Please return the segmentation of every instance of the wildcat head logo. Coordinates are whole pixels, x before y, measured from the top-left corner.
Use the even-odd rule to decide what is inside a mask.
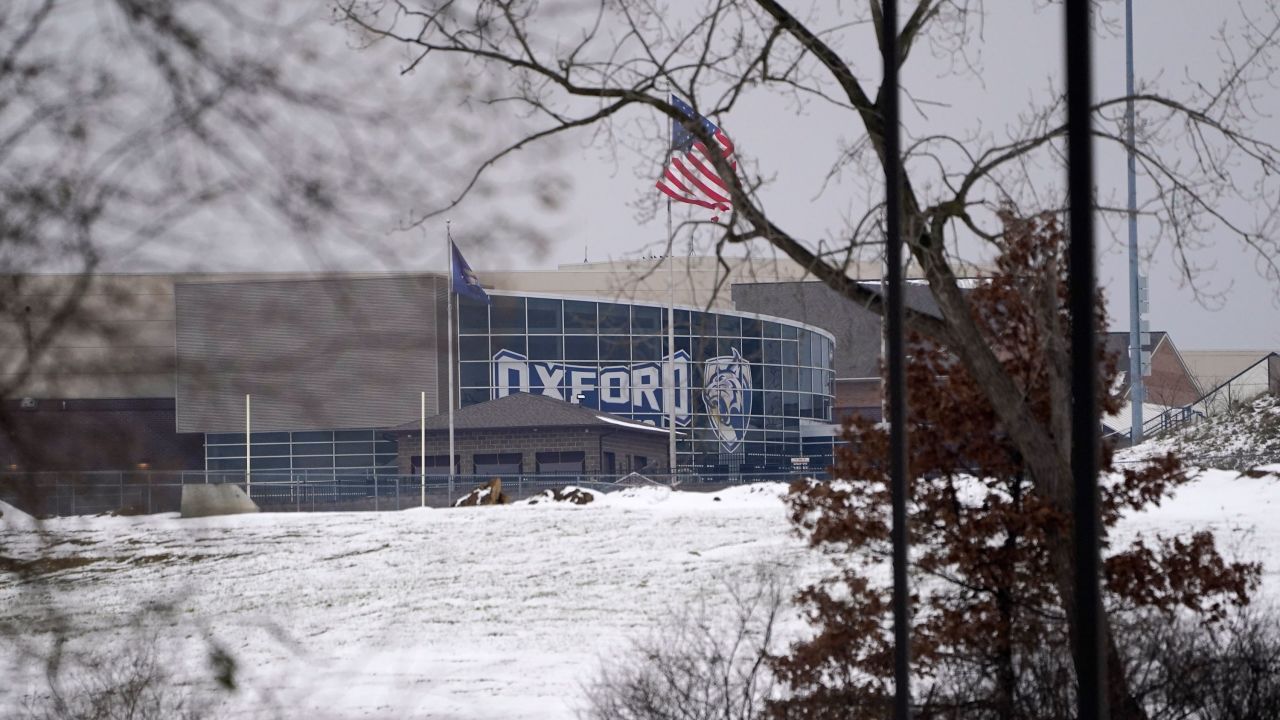
[[[707,410],[712,427],[725,453],[733,453],[740,447],[744,439],[751,402],[751,383],[748,363],[742,358],[736,348],[731,356],[723,356],[707,359],[704,364],[704,384],[703,403]]]

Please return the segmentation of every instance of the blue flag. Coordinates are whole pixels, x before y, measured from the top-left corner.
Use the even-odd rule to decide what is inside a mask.
[[[465,260],[454,243],[450,242],[451,254],[451,267],[453,292],[458,295],[489,304],[490,299],[481,286],[474,272]]]

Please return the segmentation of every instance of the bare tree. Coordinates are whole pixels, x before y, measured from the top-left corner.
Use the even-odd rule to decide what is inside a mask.
[[[716,605],[706,603],[671,614],[671,622],[605,668],[587,692],[587,717],[601,720],[760,720],[768,716],[767,702],[775,695],[776,678],[768,661],[775,649],[779,625],[787,618],[788,579],[775,568],[762,565],[745,579],[722,578],[711,594],[724,596]]]
[[[263,246],[326,266],[333,241],[360,242],[379,258],[389,258],[379,239],[413,189],[421,148],[402,120],[408,109],[365,99],[357,91],[370,88],[350,62],[340,74],[326,70],[353,52],[325,9],[281,0],[247,6],[232,0],[95,0],[83,3],[20,0],[0,6],[0,335],[0,400],[28,394],[33,378],[64,361],[49,353],[68,332],[95,333],[111,344],[114,325],[82,309],[85,295],[98,291],[111,310],[130,311],[95,280],[103,272],[147,268],[199,269]],[[0,430],[13,427],[7,403],[0,403]],[[21,466],[30,450],[14,437]],[[61,273],[55,281],[34,277],[36,273]]]
[[[325,8],[278,0],[244,3],[233,0],[16,0],[0,3],[0,434],[22,470],[47,447],[16,430],[10,400],[30,393],[33,377],[67,362],[58,352],[68,334],[90,333],[111,351],[122,317],[133,311],[100,280],[104,271],[136,270],[139,261],[180,271],[195,261],[208,270],[211,258],[265,246],[326,265],[325,238],[375,239],[399,209],[399,193],[410,189],[405,171],[418,148],[400,120],[402,108],[367,102],[354,91],[365,88],[348,63],[341,74],[326,71],[323,63],[350,50]],[[75,717],[127,716],[110,702],[133,701],[133,717],[177,717],[188,709],[180,688],[168,687],[163,665],[144,643],[132,654],[73,658],[60,648],[83,630],[71,626],[59,611],[57,583],[26,567],[44,562],[44,548],[29,563],[0,540],[0,559],[12,565],[20,597],[32,605],[47,645],[31,648],[30,660],[48,664],[51,694],[32,714]],[[0,646],[20,639],[19,627],[0,626]],[[101,361],[109,369],[123,364],[120,356]],[[22,493],[33,484],[17,482],[12,488]]]
[[[495,163],[540,140],[585,127],[615,138],[629,129],[624,119],[643,113],[687,120],[668,99],[669,90],[689,98],[698,114],[718,118],[763,92],[828,104],[847,112],[848,126],[860,133],[829,170],[876,169],[899,163],[904,182],[902,227],[912,259],[928,282],[942,317],[907,312],[909,329],[948,347],[986,393],[1000,422],[1025,460],[1038,489],[1061,511],[1071,507],[1068,356],[1064,346],[1043,347],[1056,413],[1042,422],[982,336],[957,279],[956,238],[1001,244],[996,212],[1004,204],[1027,212],[1062,210],[1061,194],[1039,191],[1031,166],[1059,167],[1066,133],[1061,90],[1049,89],[1005,140],[957,127],[940,134],[907,134],[904,158],[887,158],[882,113],[885,89],[867,81],[880,67],[861,67],[845,47],[879,47],[881,3],[847,4],[830,20],[801,16],[777,0],[705,0],[694,7],[654,0],[601,0],[578,5],[517,0],[338,0],[339,14],[359,33],[401,43],[411,55],[409,70],[446,62],[463,73],[506,78],[502,91],[477,96],[475,100],[515,106],[543,124],[492,156],[479,159],[456,204]],[[1253,132],[1255,94],[1269,82],[1280,28],[1280,14],[1271,8],[1244,18],[1239,32],[1223,33],[1223,64],[1216,84],[1191,84],[1175,94],[1151,87],[1133,96],[1143,120],[1133,149],[1153,192],[1145,211],[1159,223],[1187,277],[1195,277],[1190,252],[1207,237],[1228,234],[1255,251],[1268,278],[1279,279],[1276,194],[1268,181],[1256,182],[1240,171],[1244,163],[1267,179],[1280,170],[1280,150]],[[874,199],[831,243],[790,233],[767,209],[763,189],[768,170],[754,172],[745,161],[736,173],[722,157],[711,158],[727,185],[733,213],[714,224],[716,245],[767,243],[850,300],[880,312],[884,300],[845,272],[856,259],[882,239],[883,207]],[[976,72],[972,54],[986,39],[981,32],[984,4],[978,0],[918,0],[910,5],[899,34],[899,65],[941,59],[945,71]],[[1127,144],[1122,120],[1127,96],[1096,100],[1095,141],[1122,148]],[[1058,590],[1070,623],[1075,623],[1070,542],[1051,540]],[[1110,642],[1108,666],[1112,706],[1120,718],[1142,715],[1129,695],[1114,642]],[[649,150],[656,171],[664,154],[656,134],[632,139]],[[1235,218],[1222,209],[1223,198],[1244,198],[1252,214]],[[694,122],[685,127],[710,148],[714,138]]]

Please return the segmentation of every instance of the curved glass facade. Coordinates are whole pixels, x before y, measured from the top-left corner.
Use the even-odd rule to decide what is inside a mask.
[[[657,305],[617,303],[575,298],[491,293],[491,305],[460,298],[457,307],[460,404],[465,407],[516,392],[541,393],[665,428],[667,404],[673,404],[681,437],[677,443],[678,463],[683,468],[728,471],[790,468],[790,459],[801,454],[801,425],[831,422],[834,380],[832,336],[801,324],[747,314],[679,308],[674,313],[675,348],[667,347],[667,308]]]

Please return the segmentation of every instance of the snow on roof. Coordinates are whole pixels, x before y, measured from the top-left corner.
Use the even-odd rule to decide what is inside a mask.
[[[597,415],[596,418],[604,422],[634,429],[641,429],[664,433],[669,432],[665,429],[647,424],[629,421],[603,415]]]

